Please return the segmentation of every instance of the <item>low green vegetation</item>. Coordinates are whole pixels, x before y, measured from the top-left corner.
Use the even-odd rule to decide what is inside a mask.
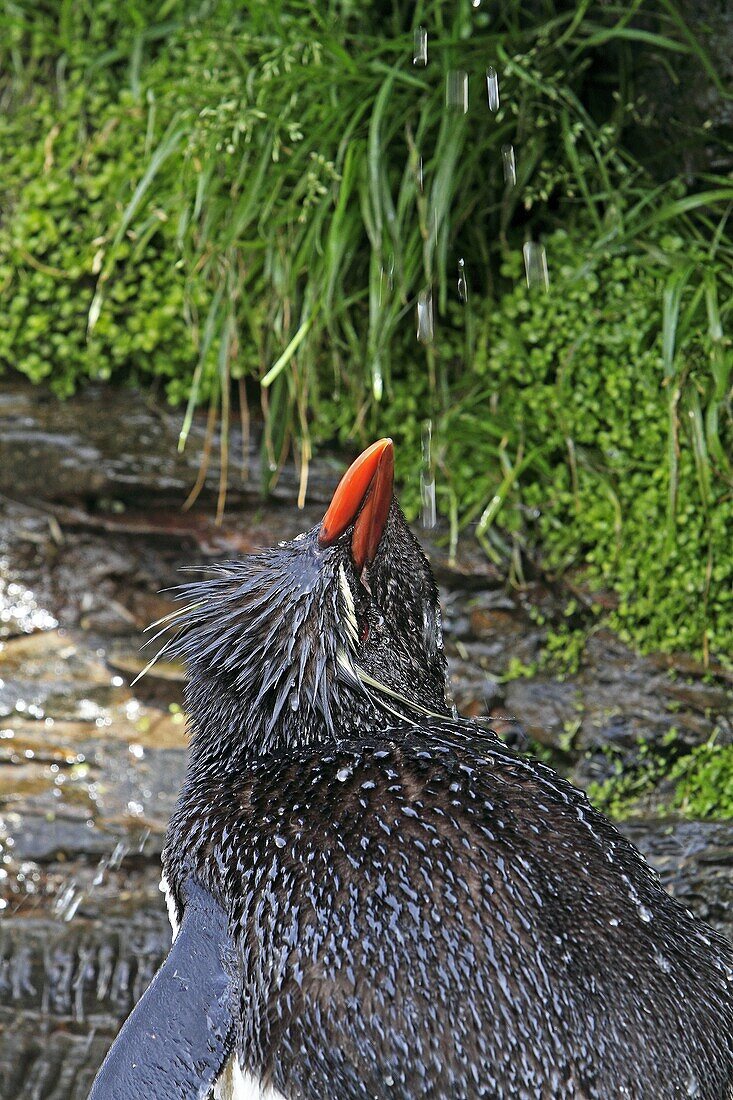
[[[604,781],[591,783],[587,791],[589,798],[597,807],[618,820],[639,814],[649,815],[657,811],[663,814],[675,809],[674,790],[666,781],[680,757],[684,758],[684,746],[680,743],[677,730],[672,726],[661,744],[653,745],[640,740],[633,753],[633,762],[624,759],[624,755],[610,749],[606,751],[613,764],[613,773]],[[664,789],[660,796],[659,788],[663,783]]]
[[[711,817],[730,820],[733,815],[733,745],[718,743],[712,739],[676,762],[670,777],[675,783],[675,805],[688,816],[694,818]]]
[[[672,729],[663,744],[654,748],[641,743],[633,767],[625,766],[619,761],[615,773],[604,782],[591,784],[587,792],[592,802],[605,812],[618,819],[638,815],[680,813],[692,819],[711,819],[729,820],[733,815],[733,745],[721,743],[716,734],[700,746],[688,751],[680,744],[676,731]]]
[[[509,554],[513,545],[540,544],[546,569],[577,572],[605,606],[611,622],[625,638],[651,648],[730,654],[733,635],[733,556],[730,552],[733,498],[729,490],[731,437],[726,387],[718,396],[710,364],[718,349],[705,317],[682,336],[676,366],[665,365],[665,331],[660,322],[667,285],[690,260],[691,244],[681,238],[649,233],[646,239],[649,255],[628,247],[587,252],[585,266],[578,271],[578,243],[564,230],[547,237],[548,260],[555,277],[548,294],[533,297],[519,279],[487,315],[484,341],[467,373],[454,384],[452,405],[441,415],[438,489],[447,511],[453,496],[463,517],[477,520],[490,552]],[[414,454],[419,446],[408,405],[399,418]],[[476,472],[490,471],[489,486]]]
[[[408,505],[418,514],[418,468],[427,461],[436,480],[438,506],[454,532],[472,525],[488,553],[510,563],[519,578],[529,553],[549,572],[569,574],[586,595],[588,624],[602,617],[641,648],[689,649],[707,660],[729,662],[733,629],[731,419],[733,250],[726,228],[733,192],[729,178],[706,171],[681,182],[675,169],[629,151],[661,140],[634,74],[665,78],[688,65],[719,88],[714,66],[671,2],[506,5],[434,2],[414,4],[176,2],[38,4],[17,0],[0,15],[0,146],[3,156],[0,233],[0,367],[48,382],[63,396],[89,377],[158,387],[170,401],[194,407],[203,403],[222,424],[222,457],[238,404],[261,397],[265,415],[263,463],[266,481],[292,446],[306,474],[313,447],[333,440],[352,446],[377,432],[395,436]],[[528,240],[545,243],[550,289],[526,288],[521,248]],[[470,105],[466,116],[445,111],[445,76],[457,68],[470,75]],[[436,307],[436,339],[423,347],[415,341],[415,300],[429,287]],[[582,652],[581,626],[571,623],[555,643],[555,657],[572,669]],[[489,113],[482,84],[489,63],[500,72],[501,109]],[[412,66],[412,34],[417,23],[429,29],[429,65]],[[503,184],[502,148],[516,149],[517,186]],[[459,258],[465,259],[469,301],[456,293]],[[433,452],[423,456],[423,421],[433,425]]]

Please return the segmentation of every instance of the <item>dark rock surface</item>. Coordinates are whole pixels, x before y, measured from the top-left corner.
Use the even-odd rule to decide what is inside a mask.
[[[36,498],[53,501],[106,500],[136,500],[145,495],[147,503],[166,501],[181,505],[197,479],[205,442],[204,424],[195,420],[183,454],[177,450],[182,416],[159,402],[152,404],[131,389],[92,385],[63,404],[46,390],[4,380],[0,400],[0,491],[21,500]],[[235,478],[230,497],[232,504],[260,499],[259,435],[255,431],[246,449],[245,477]],[[309,481],[310,499],[326,501],[338,461],[315,463]],[[286,466],[272,491],[275,497],[290,501],[297,495],[298,471]],[[219,472],[217,461],[220,440],[215,438],[212,449],[213,459],[204,482],[203,501],[210,501],[218,494]],[[231,451],[242,459],[242,435],[234,426],[231,442]]]

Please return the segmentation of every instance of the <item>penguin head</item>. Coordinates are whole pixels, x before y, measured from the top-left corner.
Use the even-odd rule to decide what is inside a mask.
[[[306,533],[263,552],[216,566],[213,578],[181,586],[179,593],[184,605],[170,623],[178,631],[170,648],[185,660],[188,673],[187,704],[193,732],[192,753],[225,738],[230,751],[238,745],[260,754],[326,739],[343,739],[400,722],[416,722],[431,714],[442,717],[450,714],[438,592],[427,560],[393,496],[393,445],[385,438],[370,446],[345,473],[321,523]]]

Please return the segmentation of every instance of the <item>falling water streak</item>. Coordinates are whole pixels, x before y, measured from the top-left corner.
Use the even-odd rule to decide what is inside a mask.
[[[384,264],[380,265],[378,297],[378,305],[381,310],[385,297],[385,282],[388,292],[392,292],[394,285],[395,260],[394,253],[390,253],[388,257],[386,269]]]
[[[417,338],[420,343],[427,344],[432,343],[434,336],[434,325],[433,302],[432,289],[426,288],[419,293],[417,303]]]
[[[421,194],[424,190],[423,157],[419,156],[417,168],[417,182]]]
[[[422,430],[422,461],[420,473],[420,484],[422,508],[421,515],[423,528],[432,528],[436,525],[437,519],[435,481],[432,459],[432,421],[428,420],[423,423]]]
[[[84,893],[80,888],[76,880],[72,878],[59,889],[53,904],[53,912],[58,919],[67,922],[72,920],[84,898]]]
[[[468,291],[465,273],[465,261],[463,257],[458,260],[458,277],[457,288],[460,301],[466,303],[468,299]]]
[[[545,246],[541,244],[527,240],[523,247],[523,252],[527,285],[530,290],[539,289],[546,291],[549,289],[549,278]]]
[[[379,359],[375,359],[372,365],[372,389],[375,400],[380,401],[383,394],[383,378],[381,364]]]
[[[422,26],[418,26],[414,32],[413,65],[424,67],[428,64],[428,38],[427,29]]]
[[[447,73],[446,84],[446,108],[466,115],[468,109],[468,73],[463,70],[452,70]]]
[[[487,98],[489,110],[493,113],[497,112],[500,104],[498,76],[495,68],[490,66],[486,71]]]
[[[512,144],[504,144],[501,149],[502,157],[504,180],[508,187],[513,187],[516,183],[516,164],[514,148]]]

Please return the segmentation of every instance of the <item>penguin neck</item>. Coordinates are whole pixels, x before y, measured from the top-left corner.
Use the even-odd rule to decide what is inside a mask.
[[[310,705],[300,705],[297,700],[287,702],[273,722],[272,712],[261,700],[232,692],[216,678],[195,680],[187,687],[186,700],[191,738],[189,771],[206,773],[217,767],[246,767],[249,762],[268,756],[286,755],[304,747],[333,743],[337,736],[333,723],[327,723],[322,714]]]
[[[427,717],[449,717],[451,712],[444,703],[437,712],[410,703],[398,695],[384,696],[384,705],[380,694],[339,685],[326,696],[293,697],[278,709],[275,721],[271,703],[260,696],[252,696],[231,690],[217,677],[194,676],[185,691],[191,738],[189,758],[189,776],[209,777],[220,769],[241,770],[266,757],[287,757],[303,749],[326,749],[346,739],[357,739],[390,728],[410,728]]]

